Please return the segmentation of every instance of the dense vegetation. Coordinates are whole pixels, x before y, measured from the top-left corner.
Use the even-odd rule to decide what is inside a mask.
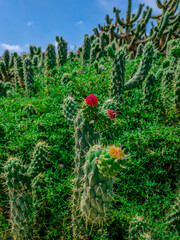
[[[164,45],[157,48],[157,34],[147,42],[141,43],[135,51],[127,45],[118,46],[116,41],[106,42],[107,36],[103,31],[98,37],[85,35],[83,46],[76,52],[67,52],[67,43],[63,37],[55,37],[58,44],[57,53],[53,44],[48,45],[45,52],[31,45],[29,53],[20,55],[16,53],[10,55],[7,49],[1,58],[0,67],[0,183],[0,239],[100,239],[104,240],[117,239],[178,239],[180,235],[179,221],[180,213],[180,192],[179,188],[180,154],[180,40],[172,37]],[[167,9],[173,10],[167,4]],[[161,52],[163,46],[166,50]]]

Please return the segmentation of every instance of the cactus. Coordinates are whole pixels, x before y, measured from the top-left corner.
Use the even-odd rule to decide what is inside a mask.
[[[64,73],[61,79],[61,84],[67,84],[71,81],[70,74],[66,73]]]
[[[174,102],[177,110],[180,115],[180,62],[179,65],[177,67],[175,75],[175,79],[174,92]]]
[[[47,163],[47,144],[43,142],[39,142],[36,146],[33,155],[32,160],[28,168],[24,167],[21,160],[13,157],[8,159],[4,166],[4,177],[6,181],[7,186],[8,186],[10,202],[10,212],[11,214],[10,219],[12,227],[12,235],[14,240],[20,240],[33,239],[33,224],[32,220],[33,208],[32,185],[32,181],[37,175],[45,170],[45,166]]]
[[[141,84],[145,79],[151,67],[153,56],[153,46],[151,43],[147,43],[144,48],[142,60],[141,59],[140,65],[135,75],[130,80],[125,83],[124,84],[125,76],[125,55],[124,51],[120,49],[120,50],[117,51],[116,56],[113,63],[113,68],[111,80],[111,86],[110,91],[111,97],[116,99],[118,100],[122,100],[122,96],[125,90],[128,90],[136,87]]]
[[[30,51],[29,56],[31,60],[35,57],[33,56],[35,56],[39,57],[41,54],[41,47],[36,48],[38,47],[31,45],[30,44],[29,49]]]
[[[89,60],[90,56],[91,47],[90,40],[88,34],[85,34],[84,38],[84,42],[82,48],[82,64],[84,64]]]
[[[128,3],[126,15],[126,22],[122,17],[121,19],[119,15],[121,11],[115,7],[114,6],[113,11],[115,14],[115,24],[111,23],[113,19],[109,18],[109,15],[106,15],[106,19],[105,17],[106,23],[103,27],[99,25],[99,29],[104,32],[109,33],[109,39],[108,43],[115,40],[118,44],[120,46],[124,45],[126,42],[128,49],[128,51],[133,51],[134,55],[137,50],[137,46],[142,43],[143,44],[148,43],[146,42],[150,40],[145,39],[146,35],[146,27],[148,23],[151,16],[152,10],[151,8],[147,7],[143,12],[141,19],[137,21],[141,15],[144,4],[140,4],[138,9],[137,14],[131,14],[131,12],[132,0],[128,0]],[[100,35],[97,28],[93,29],[95,35],[99,38]],[[134,27],[135,23],[136,21],[136,26]]]
[[[139,44],[137,48],[136,57],[137,58],[142,57],[143,51],[143,45],[141,44]]]
[[[24,76],[23,65],[23,61],[21,57],[22,56],[15,55],[15,65],[14,67],[15,71],[16,87],[21,86],[19,87],[23,88],[25,87]]]
[[[113,66],[111,80],[111,88],[110,90],[111,98],[120,99],[121,101],[121,95],[123,94],[124,90],[125,72],[125,54],[121,49],[119,50],[118,50],[115,56],[115,58],[113,62]]]
[[[14,158],[9,158],[9,159],[4,167],[4,175],[8,188],[9,192],[10,204],[10,217],[12,228],[12,235],[14,240],[20,240],[33,239],[32,236],[32,198],[31,179],[26,172],[26,170],[22,163],[22,161],[18,159]]]
[[[170,64],[170,61],[168,59],[163,61],[163,66],[162,64],[163,68],[167,68]]]
[[[5,82],[10,82],[12,83],[14,75],[12,68],[13,68],[14,64],[12,59],[13,57],[11,56],[10,58],[10,54],[8,50],[5,50],[2,56],[2,58],[0,62],[0,73],[2,77],[2,80]]]
[[[155,102],[156,100],[155,91],[154,93],[155,89],[156,79],[153,73],[150,73],[145,81],[144,87],[143,90],[143,100],[144,104],[151,104]]]
[[[97,55],[97,59],[98,59],[105,56],[105,40],[106,34],[105,33],[101,33],[100,36],[100,45],[99,43],[100,50]]]
[[[157,15],[152,15],[151,17],[152,19],[156,19],[158,24],[160,19],[160,18],[166,14],[167,12],[171,12],[171,18],[174,19],[174,13],[175,15],[177,8],[178,10],[179,2],[180,1],[174,0],[165,1],[161,2],[161,0],[157,0],[156,3],[158,8],[161,9],[162,9],[162,13]]]
[[[34,83],[34,75],[32,63],[30,58],[26,58],[24,61],[24,74],[25,86],[26,90],[30,93],[29,94],[35,93],[35,89],[33,85]]]
[[[65,99],[64,102],[63,109],[64,115],[69,125],[73,125],[77,114],[77,107],[75,102],[73,98],[71,97],[69,97]]]
[[[91,146],[98,144],[99,140],[99,133],[95,129],[95,125],[102,113],[98,106],[98,102],[97,97],[92,94],[86,98],[85,103],[87,104],[83,104],[83,108],[78,111],[75,104],[73,99],[69,97],[64,100],[64,114],[70,124],[74,123],[75,129],[75,149],[76,153],[75,162],[75,175],[73,191],[72,208],[73,235],[76,240],[77,236],[80,239],[86,237],[87,230],[85,228],[85,219],[81,217],[80,203],[83,192],[82,188],[83,184],[82,180],[84,175],[82,168],[85,162],[85,157]],[[112,121],[109,122],[112,123]]]
[[[54,67],[55,69],[56,63],[56,57],[55,46],[52,44],[48,44],[48,45],[45,52],[45,66],[48,74],[50,74],[50,71],[53,71]]]
[[[98,221],[103,220],[106,215],[107,211],[109,207],[112,195],[112,192],[113,182],[112,178],[104,177],[99,171],[97,165],[97,160],[103,150],[104,149],[100,146],[93,146],[89,151],[86,156],[86,161],[83,167],[84,176],[84,180],[83,193],[81,200],[81,206],[80,206],[82,213],[82,215],[86,217],[87,224],[90,220],[94,223]]]
[[[58,57],[57,62],[58,60],[58,65],[60,66],[64,65],[65,62],[66,64],[67,58],[67,43],[61,35],[60,39],[57,35],[56,38],[57,43],[58,41],[58,48],[57,46],[58,52]]]
[[[173,90],[174,80],[175,74],[173,70],[169,68],[167,68],[163,75],[162,81],[161,84],[161,97],[162,95],[163,106],[167,113],[172,108],[174,101],[174,97]]]
[[[2,97],[6,97],[7,95],[7,91],[3,82],[1,80],[0,82],[0,99]]]
[[[128,156],[129,155],[124,154],[124,151],[120,148],[115,146],[111,146],[106,149],[102,150],[97,161],[97,164],[99,171],[103,176],[108,177],[115,177],[122,169],[123,168],[127,168],[125,167],[126,163],[126,160]]]
[[[168,225],[169,229],[171,230],[175,229],[178,233],[180,231],[180,227],[179,223],[180,217],[180,190],[177,197],[175,200],[175,201],[168,214],[166,215],[165,220]]]
[[[129,239],[131,240],[135,240],[139,239],[139,237],[140,235],[145,233],[146,231],[147,233],[147,225],[143,218],[144,217],[139,216],[135,216],[131,221],[129,227]]]
[[[130,61],[134,59],[134,53],[132,52],[130,52],[129,57],[128,61],[129,60]]]
[[[173,47],[171,50],[170,54],[175,58],[180,58],[180,45]]]
[[[34,57],[33,55],[32,61],[32,65],[35,67],[33,68],[37,70],[39,61],[39,57],[36,55]]]

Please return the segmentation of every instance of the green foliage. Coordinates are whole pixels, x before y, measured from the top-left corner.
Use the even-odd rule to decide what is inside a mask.
[[[3,82],[1,80],[0,82],[0,97],[6,97],[7,91]]]

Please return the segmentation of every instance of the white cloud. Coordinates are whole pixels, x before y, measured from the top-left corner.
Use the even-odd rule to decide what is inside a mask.
[[[22,50],[20,46],[18,45],[11,45],[3,43],[2,42],[1,47],[3,47],[5,49],[12,51],[14,51],[21,52]]]
[[[80,25],[83,24],[83,21],[80,21],[76,22],[76,25]]]
[[[28,21],[27,24],[28,28],[29,27],[34,23],[32,21]]]
[[[25,45],[26,49],[27,48],[30,46],[27,42]]]

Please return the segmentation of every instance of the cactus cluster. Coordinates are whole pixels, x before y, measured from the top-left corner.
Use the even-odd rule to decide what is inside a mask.
[[[56,65],[56,56],[55,47],[54,45],[50,43],[49,45],[48,43],[48,45],[45,52],[45,67],[49,76],[51,70],[52,71],[53,71]]]
[[[14,157],[10,157],[4,166],[4,176],[9,191],[10,205],[10,219],[12,227],[12,237],[16,240],[20,240],[33,239],[33,224],[32,220],[33,208],[32,185],[33,179],[40,173],[45,170],[45,167],[47,163],[48,158],[47,153],[47,144],[44,142],[40,142],[36,145],[30,165],[28,167],[24,166],[22,160]]]
[[[35,89],[33,85],[34,85],[34,75],[33,66],[30,58],[26,57],[28,58],[25,58],[24,63],[24,76],[25,84],[25,88],[29,94],[35,93]]]
[[[87,35],[89,34],[85,34],[84,38],[84,42],[82,48],[82,64],[84,64],[89,60],[90,56],[91,45],[89,36]]]

